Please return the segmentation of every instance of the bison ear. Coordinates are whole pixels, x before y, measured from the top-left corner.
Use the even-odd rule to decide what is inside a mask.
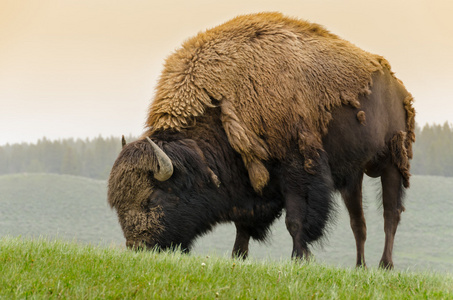
[[[126,144],[127,144],[125,138],[123,134],[122,137],[122,147],[123,149]]]

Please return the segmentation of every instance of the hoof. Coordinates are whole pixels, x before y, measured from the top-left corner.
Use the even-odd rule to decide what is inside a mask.
[[[379,264],[379,268],[386,270],[391,270],[395,267],[394,266],[392,261],[388,262],[381,260]]]
[[[356,269],[362,269],[366,270],[367,268],[366,264],[357,264],[356,267]]]

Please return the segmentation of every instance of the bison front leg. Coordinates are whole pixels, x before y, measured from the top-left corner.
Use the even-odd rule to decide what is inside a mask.
[[[250,235],[246,229],[239,224],[235,222],[236,230],[236,237],[232,253],[232,257],[235,258],[239,258],[246,259],[248,255],[248,249],[249,245]]]
[[[310,252],[308,248],[307,239],[304,235],[304,226],[307,226],[303,222],[304,217],[303,217],[306,211],[306,204],[304,200],[300,196],[290,193],[286,195],[285,203],[286,201],[286,214],[285,223],[288,231],[292,237],[293,243],[292,258],[301,259],[306,259],[310,256]]]
[[[365,244],[367,232],[365,219],[363,211],[362,200],[362,189],[363,173],[361,173],[354,182],[351,186],[341,191],[342,196],[349,213],[350,219],[350,225],[354,235],[356,243],[356,253],[357,251],[356,266],[359,267],[366,267],[365,258]]]
[[[396,231],[400,220],[400,216],[404,208],[402,202],[403,193],[402,176],[397,167],[392,164],[386,168],[381,176],[382,190],[384,214],[383,212],[384,220],[385,244],[383,254],[380,263],[380,267],[387,269],[392,269],[393,267],[392,253]]]
[[[333,182],[326,155],[322,152],[316,164],[316,172],[310,173],[305,171],[303,158],[297,157],[289,157],[283,166],[281,180],[282,192],[284,196],[286,212],[286,226],[293,240],[293,247],[292,258],[309,258],[310,254],[308,247],[309,244],[319,239],[324,233],[324,229],[333,209]]]

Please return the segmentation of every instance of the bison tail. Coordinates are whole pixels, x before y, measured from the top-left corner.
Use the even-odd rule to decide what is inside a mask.
[[[402,176],[403,182],[403,187],[408,188],[410,184],[410,161],[409,163],[410,154],[407,148],[407,133],[402,131],[397,132],[390,141],[390,151],[392,156],[392,160],[393,164],[397,167],[400,172]]]
[[[412,143],[415,142],[415,110],[412,105],[414,100],[411,94],[409,94],[404,100],[404,107],[406,111],[406,131],[407,133],[405,143],[409,159],[412,159],[413,154],[412,151]]]

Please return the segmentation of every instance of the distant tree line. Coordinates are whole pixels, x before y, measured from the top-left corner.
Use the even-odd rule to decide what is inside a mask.
[[[416,141],[413,148],[413,153],[414,157],[411,164],[411,173],[422,175],[437,175],[449,177],[453,177],[453,126],[446,122],[442,125],[426,125],[422,128],[417,127],[415,132],[416,136]]]
[[[93,139],[76,139],[65,139],[56,141],[52,141],[45,138],[41,139],[35,144],[17,144],[0,146],[0,174],[25,173],[23,172],[36,173],[49,173],[66,174],[82,176],[98,179],[107,179],[112,166],[121,149],[121,139],[117,137],[104,138],[98,137]]]
[[[0,174],[22,173],[26,172],[68,174],[88,177],[96,179],[107,179],[112,166],[121,149],[121,139],[117,137],[111,137],[107,138],[97,137],[98,138],[81,140],[68,139],[53,141],[43,138],[35,144],[9,144],[0,147]],[[426,125],[422,128],[416,127],[416,142],[413,148],[414,159],[411,164],[411,173],[422,175],[435,175],[453,177],[453,126],[447,123],[441,125]],[[136,138],[129,137],[128,142]]]

